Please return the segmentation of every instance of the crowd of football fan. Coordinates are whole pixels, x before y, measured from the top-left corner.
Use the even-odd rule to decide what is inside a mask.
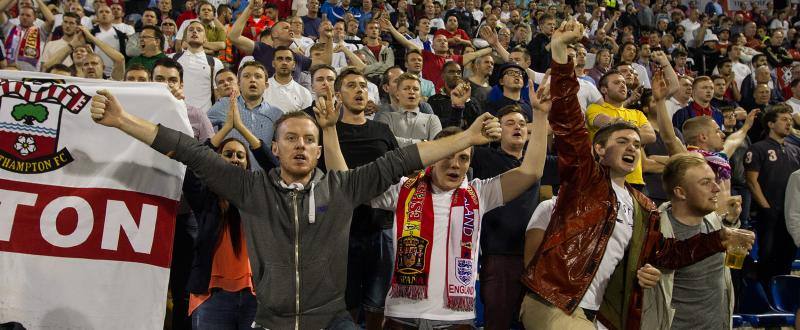
[[[120,129],[189,165],[176,230],[170,280],[173,329],[295,328],[366,329],[473,329],[476,298],[481,297],[486,329],[591,329],[598,326],[689,329],[728,328],[738,305],[736,294],[745,281],[768,288],[773,276],[789,274],[800,243],[800,17],[797,5],[784,1],[745,1],[746,8],[731,11],[722,0],[562,0],[413,0],[184,0],[0,0],[0,69],[44,72],[83,78],[162,83],[185,105],[197,146],[159,125],[151,137],[134,134],[125,114],[108,92],[95,99],[96,120]],[[207,149],[244,171],[264,172],[244,179],[214,179],[213,160],[190,157]],[[759,251],[739,270],[726,269],[723,260],[733,244],[749,250],[753,234]],[[666,314],[652,310],[653,290],[666,291]],[[319,154],[291,154],[293,144],[319,145]],[[304,119],[317,125],[314,137],[296,133]],[[308,164],[314,165],[293,183],[289,173]],[[338,221],[338,229],[325,229],[325,221]],[[231,185],[254,186],[237,192]]]

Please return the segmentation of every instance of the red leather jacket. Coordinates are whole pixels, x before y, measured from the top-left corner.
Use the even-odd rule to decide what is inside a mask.
[[[555,135],[555,146],[558,156],[558,167],[561,183],[558,199],[544,240],[522,278],[523,283],[538,297],[570,314],[578,307],[597,271],[616,222],[616,196],[611,186],[609,170],[595,161],[589,136],[577,98],[579,86],[572,63],[560,64],[553,62],[551,66],[551,92],[553,107],[549,114],[549,120]],[[645,195],[627,186],[642,212],[634,221],[634,233],[624,260],[634,258],[635,267],[628,266],[621,272],[614,272],[625,276],[626,287],[624,295],[620,294],[616,305],[623,306],[615,317],[621,324],[608,324],[613,328],[638,329],[641,317],[641,301],[642,289],[636,281],[636,271],[647,262],[658,267],[674,269],[686,266],[718,252],[724,251],[719,233],[701,234],[684,241],[663,238],[659,229],[659,214],[654,204]],[[626,266],[622,260],[617,268]],[[607,289],[606,302],[610,298]]]

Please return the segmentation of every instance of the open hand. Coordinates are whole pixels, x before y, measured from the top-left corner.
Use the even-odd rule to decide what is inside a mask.
[[[479,32],[482,39],[483,39],[492,46],[498,42],[498,36],[496,32],[491,28],[487,26],[484,26]]]
[[[652,94],[655,101],[663,101],[669,97],[669,85],[667,81],[664,77],[664,74],[662,70],[657,70],[654,74],[652,81]]]
[[[98,90],[96,95],[92,98],[90,109],[92,119],[99,124],[110,127],[120,127],[123,119],[126,114],[118,100],[107,90]]]
[[[743,127],[751,128],[754,123],[756,118],[761,111],[760,109],[754,109],[749,113],[748,113],[744,123]]]

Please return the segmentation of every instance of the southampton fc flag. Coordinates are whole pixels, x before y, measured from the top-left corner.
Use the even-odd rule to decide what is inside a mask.
[[[118,98],[126,110],[138,116],[192,134],[184,105],[173,98],[164,85],[147,83],[124,83],[74,78],[27,72],[0,71],[0,323],[18,322],[28,329],[158,329],[163,327],[174,223],[185,167],[117,130],[94,123],[90,116],[91,97],[100,89],[107,89]]]

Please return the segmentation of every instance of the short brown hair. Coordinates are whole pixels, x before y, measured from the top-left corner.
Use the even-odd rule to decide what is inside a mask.
[[[268,76],[268,74],[267,70],[264,65],[257,61],[252,60],[246,62],[239,67],[238,71],[237,78],[241,80],[241,74],[244,70],[246,68],[251,67],[255,67],[263,71],[266,80]]]
[[[337,92],[341,91],[341,87],[343,83],[343,79],[349,76],[354,75],[360,76],[366,80],[366,78],[363,72],[354,67],[346,67],[339,73],[334,83],[334,90]]]
[[[640,131],[638,127],[626,121],[618,121],[607,125],[599,129],[595,134],[593,140],[593,145],[599,144],[605,146],[608,140],[614,132],[624,130],[631,130],[635,131],[640,136]]]
[[[509,114],[514,113],[518,113],[522,115],[527,121],[527,116],[520,106],[516,104],[510,104],[505,106],[504,106],[497,111],[497,116],[495,116],[499,119]]]
[[[674,197],[673,190],[681,184],[688,169],[694,167],[706,165],[706,161],[702,156],[697,153],[691,152],[687,152],[674,155],[670,157],[662,173],[662,178],[663,188],[670,198]]]
[[[698,84],[702,82],[709,81],[713,83],[713,80],[708,76],[697,76],[692,83],[693,89],[694,92],[694,89],[697,85]]]

